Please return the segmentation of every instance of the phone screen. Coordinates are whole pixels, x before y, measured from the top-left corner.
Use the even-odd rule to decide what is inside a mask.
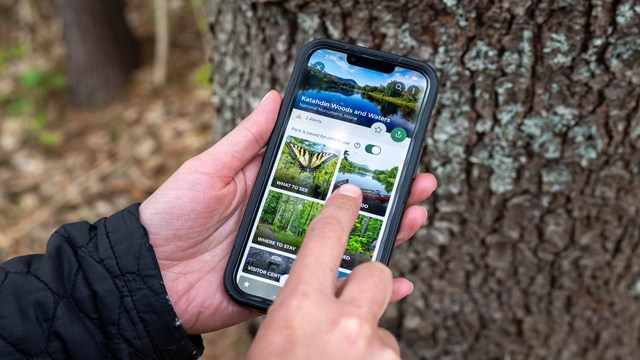
[[[306,67],[297,82],[296,94],[276,160],[250,234],[250,241],[244,251],[235,279],[239,288],[247,293],[273,300],[284,284],[311,221],[319,212],[331,192],[347,183],[357,185],[363,192],[363,201],[339,268],[339,277],[347,276],[356,265],[375,260],[388,218],[388,210],[396,199],[397,177],[402,171],[413,135],[417,117],[428,85],[426,76],[417,71],[390,64],[376,67],[359,66],[358,58],[336,50],[320,48],[309,55]]]

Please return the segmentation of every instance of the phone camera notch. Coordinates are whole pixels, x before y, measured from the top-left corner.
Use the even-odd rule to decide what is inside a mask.
[[[385,73],[392,73],[395,69],[395,65],[389,62],[383,60],[372,58],[367,56],[363,56],[351,54],[347,54],[347,62],[352,65],[368,69]]]

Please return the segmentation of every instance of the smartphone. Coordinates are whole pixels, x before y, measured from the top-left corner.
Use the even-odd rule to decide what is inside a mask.
[[[299,54],[253,190],[226,268],[224,282],[226,290],[232,299],[241,305],[264,312],[277,296],[286,280],[309,225],[331,193],[344,184],[354,184],[362,189],[363,197],[359,214],[352,230],[339,269],[339,277],[346,277],[357,264],[370,261],[388,263],[399,224],[411,184],[416,173],[427,126],[437,96],[438,80],[435,71],[423,62],[332,40],[320,39],[306,44]]]

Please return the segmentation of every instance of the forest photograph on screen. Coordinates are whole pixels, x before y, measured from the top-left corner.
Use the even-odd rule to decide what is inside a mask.
[[[371,261],[382,226],[382,220],[363,215],[359,215],[350,233],[349,238],[343,258],[340,267],[348,270],[352,270],[356,266],[363,263]]]
[[[296,254],[301,245],[309,225],[322,208],[322,204],[275,191],[269,191],[253,239],[253,243],[266,247],[292,254]],[[375,248],[374,243],[378,239],[382,225],[382,220],[359,214],[351,231],[341,265],[345,269],[351,269],[357,265],[371,260]]]
[[[296,254],[302,242],[311,221],[319,212],[323,204],[274,191],[269,191],[257,227],[253,240],[254,243],[289,253]]]
[[[332,179],[337,165],[338,159],[339,151],[317,142],[306,140],[291,136],[287,136],[276,170],[272,183],[273,187],[318,199],[324,199],[327,197]]]
[[[361,189],[363,197],[361,211],[370,213],[381,216],[385,215],[398,172],[398,166],[391,166],[394,159],[390,158],[376,157],[354,150],[346,150],[340,166],[333,189],[334,191],[343,185],[349,183],[357,186]],[[385,160],[390,160],[390,162],[385,164]]]

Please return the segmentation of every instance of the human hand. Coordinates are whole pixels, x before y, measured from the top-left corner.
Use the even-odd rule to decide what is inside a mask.
[[[399,349],[396,339],[387,331],[379,327],[379,320],[391,299],[393,290],[392,272],[380,262],[370,262],[357,266],[342,284],[337,282],[337,272],[349,235],[359,211],[362,198],[360,190],[356,186],[348,184],[341,187],[332,194],[309,227],[286,284],[270,308],[249,351],[248,359],[394,359],[399,358]]]
[[[276,121],[281,99],[277,92],[271,91],[265,97],[256,110],[230,133],[209,149],[184,163],[165,183],[140,206],[141,221],[147,230],[156,255],[169,297],[184,329],[191,334],[214,331],[240,322],[259,314],[240,307],[228,297],[223,285],[224,270],[252,189],[255,181],[262,157],[261,150],[266,144]],[[435,179],[430,174],[418,174],[413,183],[396,242],[400,243],[410,238],[419,228],[426,218],[426,211],[416,204],[429,196],[436,186]],[[412,285],[408,280],[395,279],[393,299],[402,298],[412,291]]]

